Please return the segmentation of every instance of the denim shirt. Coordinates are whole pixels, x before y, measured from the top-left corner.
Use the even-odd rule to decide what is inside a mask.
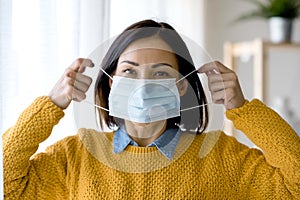
[[[179,140],[180,138],[181,132],[179,128],[171,128],[166,130],[163,134],[152,143],[148,145],[147,146],[147,147],[151,147],[155,146],[166,158],[170,160],[172,158]],[[113,142],[113,149],[114,153],[119,153],[125,150],[128,145],[139,146],[134,140],[129,137],[126,131],[124,126],[122,126],[115,132]]]

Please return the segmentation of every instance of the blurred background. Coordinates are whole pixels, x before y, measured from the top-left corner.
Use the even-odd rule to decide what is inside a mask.
[[[1,0],[0,7],[0,127],[1,133],[13,125],[22,111],[38,96],[47,95],[66,68],[78,57],[87,57],[98,45],[119,33],[130,24],[148,18],[169,23],[182,34],[193,40],[204,48],[213,60],[224,61],[224,45],[227,41],[232,43],[253,41],[257,39],[268,43],[270,38],[267,19],[256,18],[234,22],[239,16],[254,9],[255,5],[243,0],[106,0],[29,0],[25,1],[19,0]],[[293,23],[291,43],[283,48],[276,48],[264,49],[263,57],[267,67],[264,83],[265,88],[263,101],[270,106],[281,110],[287,121],[300,133],[300,94],[299,90],[300,80],[300,22],[297,17]],[[245,45],[246,53],[235,59],[236,69],[244,92],[247,99],[258,98],[253,91],[255,87],[262,87],[260,83],[255,82],[253,75],[254,57],[247,53],[247,45]],[[54,129],[53,133],[47,141],[41,145],[41,149],[68,135],[76,134],[76,128],[72,108],[65,111],[66,115]],[[241,134],[234,134],[237,138],[247,145],[252,146],[251,142]]]

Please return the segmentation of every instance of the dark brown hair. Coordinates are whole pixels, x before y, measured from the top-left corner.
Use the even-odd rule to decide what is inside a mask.
[[[109,74],[113,74],[117,67],[118,59],[125,49],[133,42],[139,39],[150,37],[158,37],[165,41],[171,48],[176,57],[178,63],[180,76],[185,76],[191,74],[185,78],[189,84],[186,94],[182,96],[180,100],[181,104],[181,109],[187,108],[199,105],[203,105],[202,107],[181,112],[181,116],[173,118],[167,120],[167,128],[181,125],[188,130],[195,130],[199,133],[203,132],[207,126],[209,117],[208,116],[208,109],[206,105],[207,101],[204,91],[194,66],[192,58],[186,45],[181,36],[177,33],[173,27],[166,23],[162,22],[156,22],[152,20],[143,20],[132,25],[125,29],[114,41],[108,50],[102,61],[101,66],[104,71]],[[102,107],[109,109],[108,102],[109,93],[110,93],[109,77],[100,70],[97,78],[95,90],[95,102]],[[118,125],[115,120],[111,115],[110,117],[108,112],[98,108],[100,119],[100,125],[103,129],[103,124],[111,128]]]

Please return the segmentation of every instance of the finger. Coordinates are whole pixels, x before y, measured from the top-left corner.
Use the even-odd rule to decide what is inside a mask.
[[[86,68],[86,66],[81,66],[78,71],[80,73],[84,73]]]
[[[221,90],[217,92],[213,92],[211,93],[212,99],[213,102],[216,103],[220,102],[224,102],[225,98],[225,90]]]
[[[225,75],[221,74],[223,75],[217,74],[209,74],[211,75],[207,75],[208,79],[208,81],[211,85],[211,83],[223,82],[224,78],[222,77]]]
[[[81,82],[75,80],[74,86],[75,88],[76,89],[85,93],[89,88],[90,84],[88,84]]]
[[[232,81],[227,81],[223,82],[219,82],[211,84],[210,83],[210,88],[212,92],[216,92],[222,90],[224,90],[228,88],[233,88],[235,87],[235,83]]]
[[[223,74],[214,74],[208,75],[208,79],[210,83],[220,82],[233,81],[237,81],[237,77],[235,73],[227,73]]]
[[[217,92],[225,89],[225,88],[224,84],[210,84],[209,88],[211,92]]]
[[[207,73],[205,74],[209,75],[213,73],[211,72],[218,71],[218,67],[216,66],[215,62],[209,62],[211,63],[207,63],[203,65],[198,69],[198,73]]]
[[[94,65],[94,63],[89,59],[79,58],[75,60],[69,68],[75,71],[76,72],[80,72],[80,73],[84,72],[86,66],[87,67],[93,67]]]
[[[90,85],[92,81],[92,79],[88,76],[84,75],[80,73],[75,72],[68,68],[66,71],[67,77],[68,77],[74,80],[75,83],[75,81],[77,82],[81,82],[87,84],[85,85]]]
[[[229,73],[233,71],[231,70],[224,65],[222,63],[218,61],[213,61],[215,62],[212,62],[205,64],[199,68],[198,72],[201,73],[206,73],[208,75],[211,73],[215,72],[216,73]]]
[[[92,82],[92,78],[88,76],[78,73],[77,73],[75,78],[74,76],[75,81],[78,82],[83,83],[89,86]]]
[[[212,74],[214,75],[210,75],[206,76],[208,77],[208,85],[209,89],[211,92],[214,91],[222,89],[224,89],[223,80],[222,75],[218,75]]]
[[[219,99],[221,100],[215,100],[214,103],[217,104],[225,104],[224,101],[226,100],[223,99]]]
[[[72,99],[75,101],[79,102],[85,99],[86,97],[85,93],[75,88],[73,90]]]
[[[64,84],[61,86],[67,86],[67,88],[70,87],[72,88],[74,86],[75,80],[74,78],[68,76],[64,77],[64,78],[62,82]]]
[[[227,89],[225,90],[221,90],[217,92],[213,92],[211,96],[212,96],[212,101],[217,104],[224,104],[225,107],[227,107],[228,102],[230,102],[233,96],[233,91],[231,89]]]
[[[75,72],[70,69],[67,69],[67,72],[66,72],[68,76],[66,76],[64,80],[66,85],[67,85],[72,88],[72,92],[76,92],[77,91],[85,93],[89,88],[90,84],[92,83],[92,79],[88,76],[84,75],[80,73]],[[74,98],[78,100],[81,100],[82,95],[79,95],[79,97],[77,93],[73,95],[71,95],[73,100],[73,98]],[[75,96],[75,97],[72,96],[76,95]]]

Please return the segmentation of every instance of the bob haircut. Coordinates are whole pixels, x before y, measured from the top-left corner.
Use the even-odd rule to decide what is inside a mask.
[[[184,76],[189,75],[185,78],[188,82],[188,86],[187,91],[184,95],[180,97],[181,109],[187,108],[199,105],[204,105],[197,108],[181,112],[180,116],[168,119],[167,120],[167,128],[176,127],[180,126],[186,130],[192,130],[201,133],[206,129],[208,122],[208,113],[207,100],[202,86],[194,66],[192,58],[188,49],[184,41],[183,40],[173,27],[166,23],[162,22],[156,22],[152,20],[144,20],[133,24],[127,28],[117,37],[109,48],[102,61],[101,66],[106,73],[111,75],[115,72],[119,58],[125,49],[133,42],[143,38],[154,37],[158,37],[166,42],[171,48],[176,57],[179,68],[179,74],[184,77]],[[109,77],[100,70],[95,85],[94,97],[96,104],[109,110],[108,101],[110,90]],[[110,128],[118,127],[119,125],[115,119],[109,115],[108,111],[97,108],[100,126],[102,129],[104,124]]]

